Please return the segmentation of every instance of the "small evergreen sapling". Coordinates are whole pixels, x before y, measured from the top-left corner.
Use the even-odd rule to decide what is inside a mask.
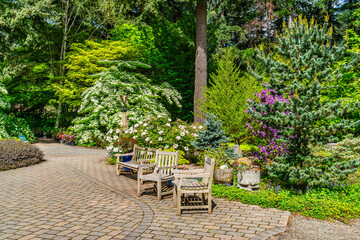
[[[225,134],[222,123],[216,116],[212,114],[208,114],[204,123],[205,129],[199,132],[199,136],[194,141],[190,143],[197,149],[205,151],[205,156],[208,152],[208,155],[213,156],[214,151],[224,151],[228,159],[234,159],[238,158],[233,149],[229,148],[226,144],[229,140],[229,139]],[[217,158],[216,161],[220,161]]]
[[[204,123],[205,128],[206,127],[203,131],[199,132],[199,135],[197,139],[191,143],[196,148],[202,150],[206,150],[217,149],[221,146],[219,145],[226,143],[228,140],[223,129],[222,128],[222,123],[216,116],[212,114],[208,114]]]

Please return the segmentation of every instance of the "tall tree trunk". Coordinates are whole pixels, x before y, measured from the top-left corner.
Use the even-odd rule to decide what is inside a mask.
[[[207,84],[207,5],[206,0],[197,0],[196,3],[196,45],[195,68],[195,79],[194,102],[194,121],[202,123],[204,122],[203,113],[199,108],[199,104],[201,104],[201,101],[204,101],[203,91],[205,90],[204,88]]]
[[[66,0],[66,3],[64,0],[63,3],[65,3],[64,11],[64,15],[62,17],[62,25],[63,33],[61,45],[60,58],[59,56],[60,61],[59,78],[59,82],[60,80],[61,82],[65,75],[65,67],[64,62],[66,54],[67,44],[68,24],[69,4],[69,0]],[[60,118],[61,112],[62,114],[62,108],[61,103],[60,101],[57,113],[55,125],[55,129],[59,129]]]
[[[55,125],[55,129],[58,129],[59,127],[60,120],[60,116],[62,111],[62,106],[60,102],[57,110],[57,115]]]
[[[288,27],[289,29],[292,28],[292,15],[290,12],[288,23]]]

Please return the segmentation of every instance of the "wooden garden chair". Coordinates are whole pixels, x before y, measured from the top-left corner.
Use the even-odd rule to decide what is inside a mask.
[[[155,167],[153,173],[145,175],[143,173],[143,168],[141,167],[139,168],[138,177],[138,196],[140,197],[142,193],[141,188],[141,181],[151,181],[156,183],[157,193],[158,200],[161,200],[162,196],[167,194],[172,193],[172,191],[162,192],[161,186],[163,182],[166,182],[174,179],[173,170],[177,168],[179,155],[179,151],[173,152],[169,152],[156,150],[155,163],[152,165]]]
[[[137,145],[134,145],[134,148],[132,153],[120,154],[114,154],[117,158],[116,171],[116,173],[119,177],[120,173],[125,172],[124,168],[126,167],[126,168],[130,169],[134,172],[138,171],[140,166],[143,166],[144,169],[146,167],[143,165],[149,165],[151,160],[155,158],[156,149],[148,148],[141,147]],[[132,160],[128,162],[124,162],[120,160],[121,159],[119,158],[124,156],[132,156]]]
[[[212,187],[213,176],[215,164],[215,160],[210,158],[206,156],[204,165],[204,169],[189,170],[185,170],[175,171],[174,176],[174,183],[173,194],[174,206],[177,207],[177,214],[181,216],[181,210],[186,209],[199,209],[204,208],[208,209],[208,213],[211,214],[212,210],[212,195],[211,191]],[[195,194],[201,194],[202,205],[196,204],[182,205],[182,199],[183,195],[188,194],[186,195]],[[207,200],[207,204],[205,204],[205,193],[208,197]],[[201,178],[201,181],[196,180],[196,178]],[[184,195],[184,200],[186,200],[185,197]]]

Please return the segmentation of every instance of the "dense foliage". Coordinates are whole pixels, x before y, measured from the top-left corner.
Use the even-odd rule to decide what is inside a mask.
[[[33,132],[30,128],[28,124],[24,119],[16,117],[13,114],[7,115],[1,112],[0,113],[0,140],[1,138],[5,138],[12,137],[17,138],[21,135],[24,135],[30,143],[36,142],[35,141],[35,137]]]
[[[100,42],[98,42],[91,40],[87,40],[83,43],[77,43],[73,44],[67,57],[67,62],[65,65],[68,70],[67,73],[67,80],[63,83],[56,82],[52,85],[55,90],[55,93],[61,102],[70,104],[71,107],[78,107],[81,103],[81,94],[88,88],[93,86],[97,79],[91,76],[106,70],[109,66],[101,63],[101,61],[108,60],[136,60],[141,55],[139,49],[126,42],[105,40]]]
[[[331,68],[340,58],[345,49],[345,45],[335,45],[331,42],[332,28],[326,23],[322,26],[317,25],[312,18],[310,23],[300,16],[289,29],[285,25],[284,32],[278,37],[278,44],[273,54],[267,55],[261,48],[258,52],[259,60],[263,61],[266,71],[266,75],[255,71],[254,75],[258,80],[264,81],[267,75],[271,80],[264,87],[274,90],[271,94],[281,96],[287,101],[276,101],[272,104],[265,104],[250,100],[248,110],[252,118],[268,127],[278,130],[279,139],[274,140],[281,144],[287,144],[288,154],[278,157],[273,164],[266,166],[271,178],[283,185],[296,186],[303,189],[308,186],[317,186],[322,184],[326,181],[342,181],[351,173],[356,172],[356,167],[360,165],[360,160],[338,161],[336,159],[318,158],[310,155],[311,147],[323,142],[330,142],[336,140],[334,133],[339,130],[353,128],[356,124],[346,119],[336,122],[329,121],[352,110],[347,105],[343,106],[341,101],[333,102],[321,100],[321,94],[327,83],[338,77],[340,72]],[[320,121],[327,121],[329,124],[319,124]]]
[[[73,128],[78,137],[79,144],[84,145],[93,145],[104,146],[105,134],[111,129],[116,128],[121,120],[123,104],[120,97],[122,95],[129,95],[127,106],[129,109],[127,116],[129,122],[134,123],[140,120],[144,120],[152,116],[169,114],[161,99],[170,104],[175,104],[180,107],[179,99],[181,99],[180,94],[171,86],[167,82],[160,85],[154,85],[152,81],[139,72],[139,68],[149,68],[150,66],[139,62],[125,61],[105,61],[118,64],[98,74],[100,77],[93,86],[87,89],[82,95],[82,102],[79,111],[82,116],[74,120],[75,124]]]
[[[278,186],[273,186],[269,185],[266,189],[262,188],[259,192],[250,192],[246,190],[218,185],[213,185],[213,196],[227,198],[230,200],[240,200],[243,204],[258,205],[264,208],[277,208],[283,210],[299,213],[305,216],[325,220],[329,220],[334,219],[347,222],[351,219],[359,218],[360,214],[360,203],[358,200],[360,197],[360,182],[352,185],[343,184],[341,185],[329,185],[325,187],[309,190],[305,192],[299,192],[286,190],[282,189]]]
[[[33,145],[12,139],[7,139],[3,140],[0,140],[0,171],[23,167],[35,164],[39,162],[43,161],[43,153],[39,149],[39,148]]]

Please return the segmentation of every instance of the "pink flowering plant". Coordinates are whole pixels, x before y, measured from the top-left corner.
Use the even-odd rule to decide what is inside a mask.
[[[262,106],[261,110],[253,108],[251,112],[252,122],[245,125],[251,130],[254,136],[256,136],[261,140],[257,151],[253,151],[248,153],[249,157],[253,160],[254,163],[261,166],[268,163],[272,161],[277,157],[285,155],[289,153],[287,149],[288,141],[284,141],[284,138],[281,138],[280,132],[281,126],[271,126],[265,121],[258,120],[260,117],[266,119],[266,116],[272,115],[274,110],[273,107],[274,104],[281,103],[286,104],[289,100],[283,96],[278,94],[274,89],[267,89],[259,93],[255,93],[256,98]],[[254,99],[249,99],[250,103],[254,102]],[[285,115],[291,114],[288,112],[284,112]],[[249,113],[249,109],[244,112]],[[290,95],[287,97],[291,97]]]
[[[65,131],[63,132],[57,136],[61,137],[61,140],[66,143],[70,144],[71,143],[75,143],[76,139],[76,134],[70,131]]]

